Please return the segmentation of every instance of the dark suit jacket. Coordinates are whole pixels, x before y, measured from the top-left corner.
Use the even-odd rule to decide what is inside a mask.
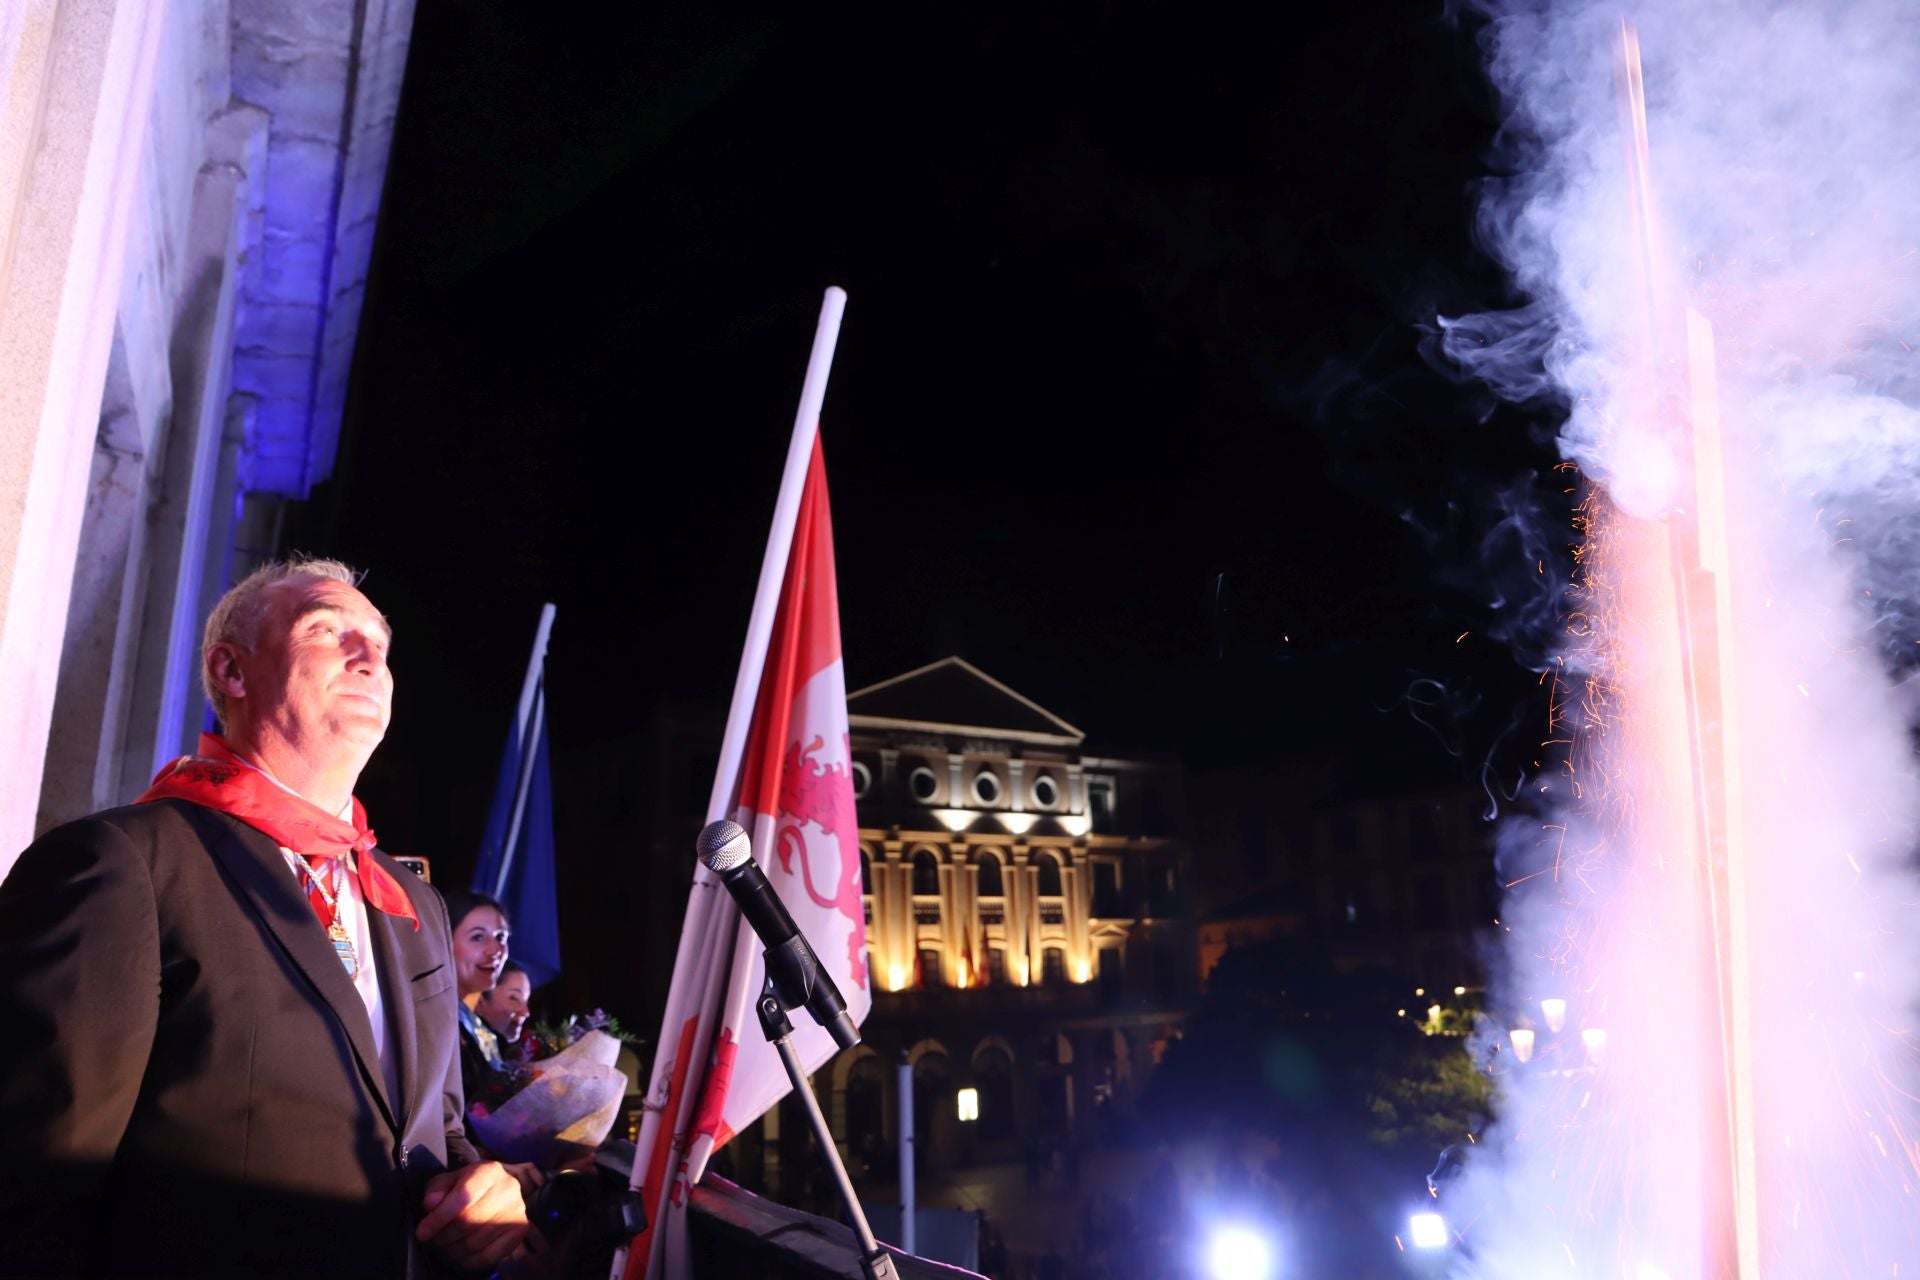
[[[475,1159],[463,1129],[454,980],[445,907],[432,887],[375,852],[412,899],[421,928],[369,909],[369,931],[402,1088],[390,1098],[366,1010],[273,839],[226,815],[179,800],[109,811],[50,831],[23,854],[0,888],[0,1274],[400,1276],[422,1270],[411,1239],[420,1186],[431,1173]]]

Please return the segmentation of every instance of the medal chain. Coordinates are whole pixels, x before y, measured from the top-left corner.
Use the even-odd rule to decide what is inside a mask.
[[[350,975],[357,973],[357,959],[351,939],[345,931],[336,896],[339,861],[334,859],[335,885],[332,889],[303,854],[292,850],[288,850],[303,870],[310,885],[319,892],[332,918],[326,925],[327,932]]]

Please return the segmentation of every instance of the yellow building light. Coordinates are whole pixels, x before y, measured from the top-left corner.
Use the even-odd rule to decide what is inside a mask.
[[[976,812],[962,809],[933,809],[928,812],[950,832],[958,833],[967,829],[978,815]]]

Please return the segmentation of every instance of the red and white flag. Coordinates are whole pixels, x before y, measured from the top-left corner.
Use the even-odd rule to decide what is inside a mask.
[[[871,1003],[829,504],[817,423],[845,294],[828,290],[789,453],[707,816],[734,820],[750,833],[755,857],[846,999],[854,1023],[863,1022]],[[650,1229],[635,1239],[624,1266],[628,1280],[666,1280],[689,1275],[686,1224],[687,1195],[715,1149],[777,1102],[791,1087],[777,1055],[761,1033],[752,1008],[765,980],[761,944],[713,873],[697,864],[637,1147],[633,1183],[645,1196]],[[830,1035],[801,1013],[791,1042],[807,1072],[816,1070],[837,1052]]]

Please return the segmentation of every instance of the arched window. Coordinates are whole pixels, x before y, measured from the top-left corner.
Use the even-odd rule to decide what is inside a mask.
[[[860,853],[860,864],[862,893],[866,895],[872,895],[875,891],[870,854],[863,848]]]
[[[922,849],[913,856],[912,891],[914,895],[937,896],[940,890],[938,860],[932,852]]]
[[[1062,895],[1061,870],[1059,862],[1052,854],[1042,853],[1036,858],[1037,876],[1037,893],[1043,897],[1050,896],[1057,897]]]
[[[884,1150],[884,1129],[885,1069],[877,1055],[868,1054],[855,1062],[849,1073],[845,1093],[845,1114],[846,1140],[853,1150],[871,1158]]]
[[[937,989],[945,986],[945,976],[943,970],[941,952],[936,948],[921,948],[918,953],[919,963],[919,985],[924,989]]]
[[[978,896],[985,898],[998,898],[1004,896],[1003,882],[1001,865],[998,857],[990,852],[980,855],[978,877]]]
[[[1043,952],[1043,962],[1042,979],[1044,984],[1049,985],[1061,984],[1066,981],[1065,953],[1063,948],[1056,946],[1047,946]]]
[[[1005,947],[989,947],[987,952],[986,975],[989,986],[1004,986],[1008,980],[1007,955]]]
[[[973,1065],[979,1100],[978,1138],[983,1141],[997,1141],[1014,1137],[1014,1102],[1012,1061],[1006,1051],[996,1045],[987,1045],[976,1054]]]
[[[915,1165],[922,1173],[939,1168],[951,1156],[952,1130],[956,1109],[954,1094],[953,1064],[944,1052],[932,1051],[923,1055],[914,1063],[912,1075],[913,1100],[916,1128],[920,1132],[913,1144]]]

